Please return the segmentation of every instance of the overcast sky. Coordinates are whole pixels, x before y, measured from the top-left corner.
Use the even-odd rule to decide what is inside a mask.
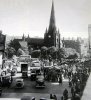
[[[19,36],[23,34],[23,33],[26,34],[26,37],[29,33],[30,37],[36,36],[43,37],[44,35],[45,30],[49,25],[50,14],[51,10],[52,0],[0,0],[0,30],[2,30],[4,34],[12,35],[16,36],[20,35]],[[88,37],[88,24],[90,24],[91,22],[91,0],[54,0],[54,6],[55,12],[56,24],[57,28],[59,28],[61,36],[68,37],[78,37],[76,36],[84,37]]]

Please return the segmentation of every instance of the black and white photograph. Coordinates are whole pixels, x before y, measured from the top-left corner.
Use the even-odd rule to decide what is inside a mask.
[[[90,75],[91,69],[91,0],[0,0],[0,100],[91,100],[91,73]]]

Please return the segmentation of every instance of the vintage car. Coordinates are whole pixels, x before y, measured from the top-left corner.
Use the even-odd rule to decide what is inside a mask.
[[[15,88],[23,88],[24,87],[24,83],[23,79],[16,79]]]
[[[36,76],[40,73],[40,69],[31,69],[30,77],[31,81],[36,81]]]
[[[37,75],[36,78],[36,87],[43,87],[44,89],[45,85],[44,77],[41,73],[40,75]]]
[[[11,73],[6,73],[8,74],[3,75],[5,74],[2,74],[1,81],[2,86],[10,86],[12,82],[12,78],[10,74]],[[4,72],[3,71],[3,73],[4,73]]]
[[[30,70],[34,69],[37,70],[41,69],[41,62],[38,60],[34,61],[32,61],[30,65]]]
[[[31,73],[30,77],[31,81],[35,81],[36,79],[36,70],[32,70]]]

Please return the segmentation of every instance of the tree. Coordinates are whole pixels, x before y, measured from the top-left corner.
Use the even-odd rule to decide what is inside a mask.
[[[42,46],[44,47],[41,47],[41,58],[46,59],[47,59],[47,52],[48,48],[46,46]]]
[[[57,48],[54,46],[51,47],[50,46],[48,50],[49,52],[51,54],[56,51],[57,51]]]
[[[78,58],[77,54],[76,53],[72,55],[70,55],[66,58],[68,59],[74,59]]]
[[[12,57],[15,53],[15,49],[12,47],[8,47],[6,50],[7,56],[8,58],[12,58]]]
[[[9,44],[9,47],[13,47],[16,51],[17,54],[18,49],[22,47],[21,46],[18,40],[16,39],[12,40],[11,40]]]
[[[19,56],[25,54],[25,53],[20,47],[17,52],[18,57]]]
[[[34,50],[33,52],[32,50],[31,57],[35,58],[39,58],[41,51],[39,50]]]
[[[57,56],[60,61],[61,61],[62,58],[65,58],[65,50],[62,48],[60,48],[57,53]]]
[[[31,54],[33,50],[32,46],[30,45],[28,45],[29,54],[31,55]]]
[[[65,48],[71,48],[76,50],[76,52],[80,53],[80,42],[79,41],[71,40],[63,40],[63,42],[65,46]]]
[[[48,48],[48,53],[51,57],[53,59],[57,59],[57,48],[54,46]]]

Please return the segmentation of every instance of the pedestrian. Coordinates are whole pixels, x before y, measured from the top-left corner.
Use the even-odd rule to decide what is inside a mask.
[[[73,86],[72,85],[72,83],[73,82],[69,81],[69,87]]]
[[[35,97],[32,97],[32,100],[35,100]]]
[[[62,75],[60,75],[59,80],[59,84],[63,85],[62,84]]]
[[[54,93],[53,98],[55,100],[57,100],[57,97]]]
[[[59,77],[59,84],[63,85],[62,84],[62,77]]]
[[[63,91],[64,100],[67,100],[68,98],[68,91],[65,87],[64,93]]]
[[[53,99],[53,95],[51,93],[50,95],[50,99]]]
[[[75,100],[80,100],[80,95],[78,94],[75,95]]]
[[[72,85],[71,90],[72,97],[74,97],[74,93],[75,91],[73,86]]]
[[[76,93],[80,93],[80,89],[78,85],[75,86],[75,91]]]
[[[64,98],[65,97],[61,96],[61,100],[64,100]]]

